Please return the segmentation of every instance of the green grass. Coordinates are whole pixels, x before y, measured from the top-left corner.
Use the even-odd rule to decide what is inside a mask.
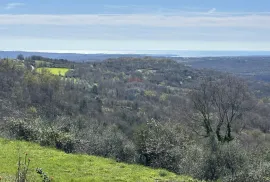
[[[65,76],[66,74],[70,69],[66,68],[37,68],[37,72],[40,73],[42,73],[42,70],[48,70],[51,74],[56,75]]]
[[[54,181],[65,182],[73,181],[82,182],[87,182],[91,181],[96,182],[103,181],[114,182],[129,181],[131,182],[136,181],[140,182],[147,181],[174,181],[189,182],[193,181],[190,177],[178,176],[165,170],[158,169],[154,170],[143,166],[120,163],[113,160],[99,157],[84,155],[66,154],[63,152],[53,149],[42,147],[36,144],[27,142],[4,140],[6,139],[0,139],[0,175],[3,181],[11,181],[10,178],[16,174],[17,163],[18,159],[19,148],[22,154],[26,152],[31,159],[29,174],[31,181],[41,181],[41,179],[35,171],[36,167],[42,168],[45,173],[50,176],[53,176]]]

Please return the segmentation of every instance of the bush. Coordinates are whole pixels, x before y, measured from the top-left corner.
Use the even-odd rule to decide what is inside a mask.
[[[75,137],[69,133],[63,132],[56,129],[55,129],[49,128],[51,129],[45,129],[42,134],[40,141],[40,144],[44,146],[52,146],[56,147],[56,148],[64,151],[67,153],[71,153],[75,151]]]
[[[179,162],[179,169],[178,173],[180,174],[187,175],[187,174],[196,178],[201,179],[203,178],[204,164],[205,159],[204,157],[205,153],[204,148],[198,145],[189,145],[183,152],[182,158]]]
[[[152,120],[148,121],[146,125],[142,125],[135,133],[135,143],[137,151],[140,157],[140,163],[150,166],[160,168],[165,168],[175,172],[179,172],[179,162],[183,156],[184,144],[184,140],[180,132],[176,131],[174,127],[169,125],[164,125],[152,119]]]
[[[223,179],[224,182],[269,182],[270,180],[270,163],[262,163],[257,166],[251,165],[250,165],[248,170],[242,172],[232,177],[233,176],[228,177]]]
[[[160,170],[159,173],[160,176],[163,177],[167,176],[168,174],[168,172],[163,170]]]
[[[107,127],[102,126],[98,124],[97,125],[93,124],[89,129],[88,127],[86,132],[85,130],[85,140],[81,140],[79,146],[75,147],[80,150],[77,152],[85,152],[91,155],[96,155],[113,158],[119,161],[132,162],[136,161],[135,160],[135,148],[132,142],[119,130],[117,126],[114,125]]]
[[[43,126],[43,122],[42,121],[38,119],[34,120],[26,120],[10,118],[7,124],[7,127],[10,134],[10,136],[14,137],[16,139],[37,142],[44,146],[53,146],[68,153],[72,153],[75,149],[75,139],[73,135],[68,132],[61,131],[56,128]]]
[[[211,144],[207,145],[208,147],[205,151],[205,158],[203,168],[203,178],[207,180],[216,180],[225,177],[229,177],[233,178],[244,171],[245,171],[248,164],[247,161],[248,161],[247,154],[240,145],[240,144],[235,141],[233,142],[227,143],[223,143],[225,144],[212,140],[211,139]]]
[[[13,137],[20,140],[32,141],[36,141],[38,140],[41,133],[41,132],[38,127],[38,120],[30,121],[19,119],[10,118],[8,122],[7,123],[7,127],[10,134]]]
[[[42,178],[42,182],[52,182],[53,181],[53,177],[49,177],[42,169],[43,168],[37,168],[36,171],[40,176]]]

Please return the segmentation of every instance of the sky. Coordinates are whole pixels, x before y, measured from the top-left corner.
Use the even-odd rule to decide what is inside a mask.
[[[11,50],[34,51],[91,53],[105,52],[112,53],[117,53],[124,52],[137,53],[141,51],[162,50],[164,51],[169,50],[226,51],[270,51],[270,0],[264,0],[156,0],[56,0],[0,0],[0,50]]]

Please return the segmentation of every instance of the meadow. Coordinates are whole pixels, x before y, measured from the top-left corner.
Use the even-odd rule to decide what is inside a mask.
[[[3,181],[11,181],[14,177],[16,173],[19,153],[23,157],[26,152],[31,160],[28,175],[30,181],[41,181],[40,175],[35,172],[36,168],[41,168],[49,176],[53,178],[53,181],[61,182],[76,181],[80,182],[99,181],[118,181],[116,182],[125,181],[180,181],[187,181],[194,182],[190,177],[179,176],[165,170],[159,169],[152,169],[138,165],[134,165],[116,162],[115,160],[92,156],[68,154],[54,149],[42,147],[36,144],[20,141],[13,141],[5,139],[0,139],[0,175]]]
[[[50,72],[51,74],[56,75],[65,76],[68,71],[70,71],[70,69],[66,68],[37,68],[37,72],[40,73],[43,71],[41,70],[46,70]]]

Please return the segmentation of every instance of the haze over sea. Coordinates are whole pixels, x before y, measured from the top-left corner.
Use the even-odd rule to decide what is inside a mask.
[[[85,55],[98,54],[121,55],[143,55],[158,56],[179,57],[208,57],[229,56],[270,56],[270,51],[254,51],[250,50],[244,51],[245,50],[237,51],[234,50],[230,51],[222,51],[224,50],[217,51],[195,50],[35,50],[23,51],[7,50],[1,51],[0,49],[0,57],[2,53],[2,57],[5,53],[10,53],[12,52],[14,54],[19,53],[23,53],[23,52],[28,55],[30,53],[48,53],[69,54],[81,54]]]

